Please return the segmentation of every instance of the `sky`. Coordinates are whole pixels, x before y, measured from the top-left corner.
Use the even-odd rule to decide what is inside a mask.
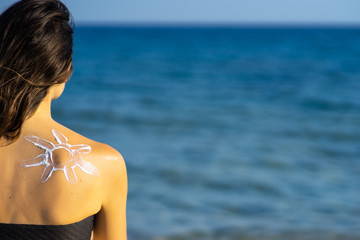
[[[259,24],[300,24],[351,25],[360,25],[360,0],[63,0],[69,8],[77,24],[87,24],[91,23],[100,24],[129,24],[133,23],[138,24],[150,24],[154,23],[163,24]],[[0,10],[4,10],[8,6],[15,0],[0,0]]]

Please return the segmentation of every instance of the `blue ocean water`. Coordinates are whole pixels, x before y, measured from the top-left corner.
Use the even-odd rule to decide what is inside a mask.
[[[74,73],[63,96],[54,103],[54,119],[90,138],[112,145],[123,154],[128,167],[129,189],[127,214],[129,239],[302,239],[360,239],[360,28],[238,28],[105,27],[83,27],[76,27],[74,59]]]

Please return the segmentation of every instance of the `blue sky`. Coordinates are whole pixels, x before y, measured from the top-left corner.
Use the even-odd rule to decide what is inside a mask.
[[[160,23],[168,24],[175,23],[212,23],[225,24],[229,23],[250,24],[342,24],[353,24],[360,25],[360,0],[63,0],[68,6],[78,24],[85,23]],[[1,0],[0,7],[2,10],[15,0]]]

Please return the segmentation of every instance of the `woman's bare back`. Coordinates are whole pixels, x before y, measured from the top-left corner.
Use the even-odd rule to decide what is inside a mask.
[[[29,141],[29,136],[37,137],[55,145],[59,145],[52,133],[53,129],[62,134],[68,139],[68,145],[72,146],[81,144],[91,147],[91,151],[86,154],[81,154],[82,161],[89,163],[94,167],[102,169],[101,156],[99,154],[104,146],[88,139],[54,122],[51,127],[47,126],[43,129],[39,130],[28,130],[25,128],[17,141],[7,146],[0,148],[0,167],[1,171],[0,180],[0,204],[0,223],[7,223],[38,224],[67,224],[81,220],[98,212],[101,207],[101,199],[98,197],[101,185],[100,175],[99,171],[96,175],[84,172],[80,167],[74,167],[73,169],[76,182],[69,183],[63,170],[57,170],[53,171],[46,181],[41,181],[46,165],[42,164],[37,166],[29,167],[25,167],[26,160],[41,161],[44,157],[45,149],[35,145],[33,142]],[[52,160],[57,166],[73,160],[66,149],[59,149],[52,151]]]

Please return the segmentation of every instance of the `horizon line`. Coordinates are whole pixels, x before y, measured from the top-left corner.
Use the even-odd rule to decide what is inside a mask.
[[[276,22],[222,22],[161,22],[119,22],[103,21],[99,22],[95,21],[80,21],[75,23],[75,25],[81,27],[141,27],[152,27],[159,28],[163,27],[176,28],[213,28],[211,27],[218,28],[360,28],[360,23],[342,23],[336,22],[330,23],[320,23],[300,22],[296,23],[294,22],[290,23]]]

